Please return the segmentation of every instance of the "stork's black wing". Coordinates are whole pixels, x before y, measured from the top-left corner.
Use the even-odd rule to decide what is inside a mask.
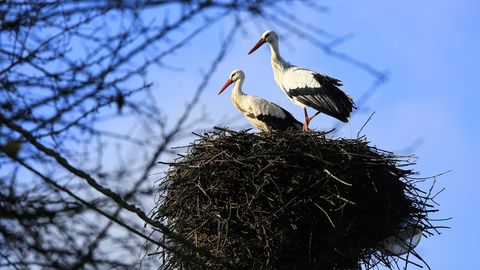
[[[294,130],[298,130],[302,128],[302,123],[297,120],[291,113],[279,106],[273,103],[271,103],[277,106],[282,111],[284,115],[283,117],[279,117],[278,115],[262,114],[257,115],[256,118],[261,121],[267,124],[272,130],[281,131]]]
[[[321,112],[331,116],[346,123],[354,107],[353,99],[338,88],[342,85],[340,81],[334,78],[304,69],[297,68],[286,72],[283,82],[287,95],[294,100],[309,107],[313,108]]]
[[[284,131],[293,129],[294,130],[298,130],[302,128],[302,123],[295,119],[295,117],[289,112],[280,106],[272,102],[256,97],[251,96],[251,108],[256,118],[264,123],[268,126],[270,130]]]

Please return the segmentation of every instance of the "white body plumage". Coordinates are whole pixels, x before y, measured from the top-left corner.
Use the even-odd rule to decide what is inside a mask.
[[[230,84],[235,83],[234,87],[232,91],[231,98],[233,104],[247,119],[254,127],[262,131],[267,132],[292,129],[301,129],[302,124],[298,121],[287,111],[278,105],[274,103],[255,96],[245,94],[242,90],[243,83],[245,78],[244,72],[240,70],[234,70],[225,84],[220,91],[219,94],[223,92]]]
[[[293,103],[304,108],[305,117],[305,121],[304,125],[308,125],[309,121],[319,113],[322,112],[346,123],[354,106],[353,99],[338,88],[342,84],[339,80],[307,69],[291,65],[280,56],[277,34],[271,30],[265,32],[260,39],[249,52],[250,54],[264,44],[268,42],[270,46],[272,68],[275,82]],[[315,108],[318,112],[313,116],[308,118],[306,107]]]

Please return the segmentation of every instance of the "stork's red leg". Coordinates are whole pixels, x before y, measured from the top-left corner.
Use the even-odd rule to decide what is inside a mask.
[[[304,113],[304,118],[305,118],[303,126],[303,131],[306,131],[304,132],[308,131],[309,119],[306,107],[303,107]]]
[[[321,113],[318,111],[313,115],[314,116],[309,117],[308,122],[309,122],[318,115]]]
[[[303,130],[304,132],[308,131],[308,126],[307,119],[306,119],[303,124]]]

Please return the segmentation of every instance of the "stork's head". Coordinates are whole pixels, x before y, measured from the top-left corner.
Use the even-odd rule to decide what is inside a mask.
[[[248,53],[249,54],[253,53],[256,50],[264,44],[268,42],[269,43],[271,44],[277,42],[278,40],[278,36],[276,32],[272,30],[268,30],[264,32],[259,40]]]
[[[218,93],[219,96],[228,86],[237,81],[242,80],[245,78],[245,75],[243,71],[239,69],[235,69],[237,70],[232,71],[229,77],[229,78],[221,89]]]

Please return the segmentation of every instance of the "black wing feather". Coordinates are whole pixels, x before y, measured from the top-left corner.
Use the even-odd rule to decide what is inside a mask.
[[[302,123],[297,120],[291,113],[279,106],[275,104],[277,106],[284,112],[285,116],[285,118],[280,118],[276,116],[265,114],[261,114],[256,116],[257,119],[267,124],[271,130],[280,131],[294,130],[298,130],[302,129]]]
[[[313,74],[315,80],[322,86],[317,88],[309,88],[307,87],[303,88],[289,89],[288,94],[290,98],[294,98],[303,104],[344,122],[348,122],[348,119],[354,107],[353,100],[338,87],[342,85],[340,80],[324,75],[317,73]]]

